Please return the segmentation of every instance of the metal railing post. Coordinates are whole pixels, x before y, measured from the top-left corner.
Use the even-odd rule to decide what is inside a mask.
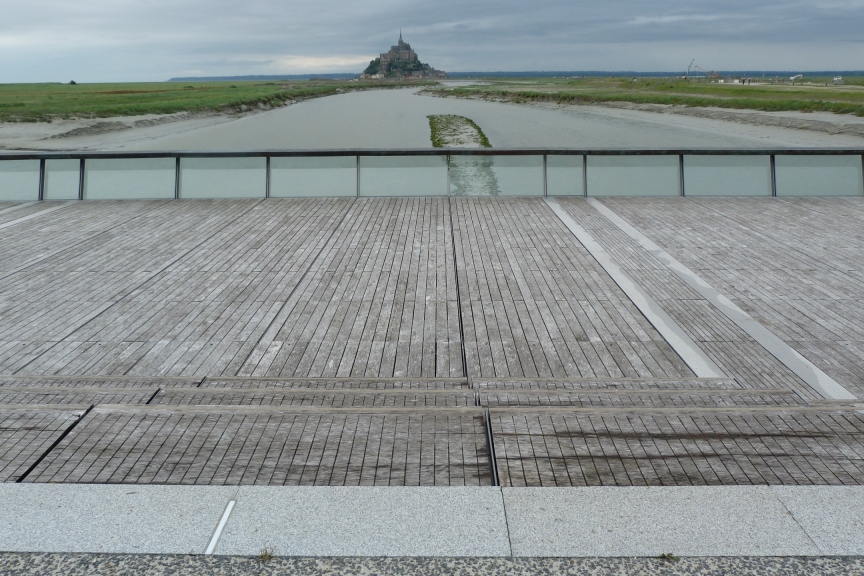
[[[684,155],[679,153],[679,188],[680,196],[684,197],[685,195],[684,165]]]
[[[78,200],[83,200],[84,196],[85,169],[85,159],[81,157],[79,168],[79,179],[78,196]]]
[[[271,171],[271,160],[270,156],[265,156],[265,168],[266,172],[265,179],[265,198],[268,199],[270,198],[270,193]]]
[[[356,157],[356,198],[360,198],[360,157],[358,154]]]
[[[450,163],[451,157],[448,153],[446,156],[446,175],[447,173],[446,182],[447,189],[445,194],[449,197],[451,194],[450,171]]]
[[[775,155],[771,153],[770,158],[770,167],[771,185],[772,197],[777,197],[776,174],[776,162]]]
[[[42,158],[40,161],[39,184],[38,193],[38,200],[43,202],[44,198],[45,183],[46,167],[46,159]]]
[[[547,156],[545,153],[543,156],[543,196],[546,197],[548,196],[548,187],[547,164]]]
[[[174,199],[179,199],[180,187],[181,161],[180,155],[175,158],[175,180],[174,195]]]
[[[583,197],[588,197],[588,190],[587,167],[587,154],[582,156],[583,162]]]

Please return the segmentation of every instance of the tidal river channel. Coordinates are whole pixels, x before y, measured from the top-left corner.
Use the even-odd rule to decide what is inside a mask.
[[[702,118],[590,106],[560,108],[432,97],[416,94],[416,89],[356,92],[316,99],[219,124],[152,138],[136,139],[122,147],[128,150],[215,150],[357,148],[431,148],[430,131],[427,116],[431,114],[458,114],[474,120],[486,134],[493,147],[652,148],[733,148],[861,146],[861,138],[805,130],[753,125]]]

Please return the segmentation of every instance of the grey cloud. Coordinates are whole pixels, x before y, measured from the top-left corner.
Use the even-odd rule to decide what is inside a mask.
[[[194,69],[206,75],[344,71],[361,71],[362,62],[393,44],[400,28],[424,60],[444,70],[582,70],[587,69],[676,70],[694,58],[714,68],[842,69],[863,67],[859,56],[864,40],[864,0],[783,1],[743,0],[690,2],[617,0],[603,2],[538,0],[458,1],[377,0],[364,2],[344,0],[293,1],[161,0],[80,0],[76,1],[32,0],[14,3],[6,0],[0,27],[0,82],[78,79],[82,81],[159,80]]]

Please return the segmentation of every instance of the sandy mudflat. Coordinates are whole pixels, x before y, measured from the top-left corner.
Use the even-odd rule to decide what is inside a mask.
[[[50,123],[42,122],[0,123],[0,150],[108,150],[126,146],[137,141],[147,141],[215,125],[233,122],[240,117],[223,114],[196,114],[180,113],[168,115],[148,115],[85,119],[58,120]]]
[[[586,106],[527,105],[418,95],[414,89],[356,92],[309,100],[281,108],[238,117],[222,115],[185,115],[133,117],[66,121],[48,124],[28,123],[0,124],[0,149],[35,150],[231,150],[369,148],[431,148],[428,114],[457,114],[473,119],[482,129],[494,147],[654,148],[864,147],[864,118],[828,114],[776,113],[627,105]]]

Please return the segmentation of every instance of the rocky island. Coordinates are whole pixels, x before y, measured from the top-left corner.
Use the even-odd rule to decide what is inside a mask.
[[[392,46],[390,50],[372,61],[363,73],[360,78],[380,79],[387,78],[446,78],[446,72],[436,70],[429,65],[421,62],[415,51],[411,49],[410,45],[404,42],[400,31],[399,39],[397,45]]]

